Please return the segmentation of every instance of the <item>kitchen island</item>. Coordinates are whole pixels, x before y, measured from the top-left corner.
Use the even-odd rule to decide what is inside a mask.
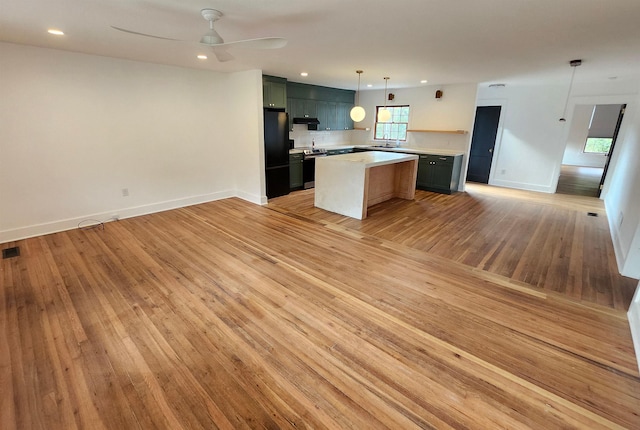
[[[359,219],[366,219],[368,207],[395,197],[412,200],[415,195],[417,168],[419,159],[417,155],[376,151],[367,151],[320,158],[316,159],[315,178],[315,206],[322,209]]]

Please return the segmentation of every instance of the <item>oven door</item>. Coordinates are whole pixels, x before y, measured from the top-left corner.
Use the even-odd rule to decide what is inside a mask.
[[[313,188],[315,185],[315,162],[316,158],[326,156],[326,154],[315,154],[310,156],[305,155],[303,161],[303,188],[306,189]]]

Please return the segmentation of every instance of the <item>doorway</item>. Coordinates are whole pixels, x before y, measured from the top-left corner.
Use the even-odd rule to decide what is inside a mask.
[[[501,111],[501,106],[478,106],[476,110],[473,133],[471,143],[467,176],[467,181],[476,182],[487,184],[489,180],[494,149],[495,147]]]
[[[575,106],[572,120],[560,170],[556,193],[563,194],[599,197],[605,180],[609,164],[623,117],[626,104],[586,104]]]

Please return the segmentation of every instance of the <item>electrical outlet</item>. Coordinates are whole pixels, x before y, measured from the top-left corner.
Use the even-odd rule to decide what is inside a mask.
[[[123,188],[122,191],[122,196],[125,197],[129,196],[129,192],[128,188]]]

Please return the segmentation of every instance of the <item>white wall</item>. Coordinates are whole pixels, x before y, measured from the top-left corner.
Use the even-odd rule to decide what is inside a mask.
[[[631,331],[635,352],[637,359],[639,368],[640,370],[640,282],[638,285],[628,312],[627,314]]]
[[[392,93],[396,96],[393,101],[388,101],[387,106],[410,105],[409,129],[417,130],[464,130],[469,132],[472,128],[475,112],[475,99],[477,84],[460,84],[456,85],[433,86],[427,85],[415,88],[389,89],[387,93]],[[406,142],[402,146],[430,149],[449,149],[467,152],[470,140],[470,134],[427,133],[415,132],[409,132]],[[384,104],[384,90],[370,90],[360,92],[360,103],[365,108],[366,116],[362,122],[356,123],[356,127],[371,129],[367,131],[354,131],[354,143],[367,144],[374,140],[374,130],[376,106]],[[443,90],[442,98],[436,100],[435,95],[436,90]]]
[[[611,173],[607,175],[603,194],[613,241],[619,268],[623,275],[640,279],[640,132],[640,97],[636,96],[634,103],[628,103],[620,134],[613,153],[610,168]]]
[[[254,203],[263,204],[267,203],[264,169],[264,134],[262,92],[262,73],[259,69],[229,75],[229,88],[232,93],[228,95],[226,105],[234,108],[227,129],[233,136],[228,142],[233,153],[234,158],[231,164],[233,166],[236,192],[237,196]]]
[[[564,124],[558,121],[562,114],[565,92],[560,85],[532,85],[497,87],[490,88],[486,85],[478,87],[478,105],[502,105],[501,118],[502,126],[497,139],[489,184],[536,191],[555,192],[555,185],[553,179],[560,164],[564,150],[564,145],[562,141]]]
[[[562,164],[577,166],[596,167],[603,168],[606,161],[606,156],[599,154],[586,153],[583,151],[589,131],[589,125],[595,104],[590,105],[577,105],[574,110],[568,138],[562,162]]]
[[[509,84],[505,87],[490,88],[486,85],[480,85],[478,89],[478,105],[503,104],[502,119],[502,128],[494,154],[490,184],[500,186],[553,193],[556,187],[564,152],[569,136],[576,106],[582,104],[609,104],[628,103],[630,99],[635,99],[640,81],[636,79],[614,81],[605,79],[606,82],[593,82],[574,84],[567,111],[567,122],[558,121],[563,114],[567,88],[567,83],[549,82],[542,81],[538,84],[522,85]],[[625,118],[623,127],[629,120]]]
[[[75,227],[86,218],[105,220],[116,214],[125,217],[236,195],[258,202],[264,193],[257,164],[260,156],[261,115],[253,115],[261,101],[259,70],[235,75],[180,68],[10,44],[0,43],[0,153],[0,243],[22,238]],[[252,166],[246,167],[238,161],[245,152]],[[127,188],[130,196],[123,197],[122,191]],[[249,112],[244,108],[250,99]]]

